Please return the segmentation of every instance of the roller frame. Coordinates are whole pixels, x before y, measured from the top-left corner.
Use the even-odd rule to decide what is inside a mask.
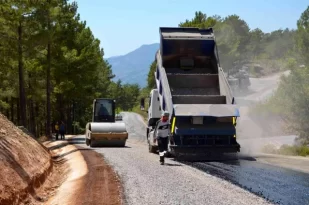
[[[124,147],[128,138],[128,133],[126,129],[125,123],[120,122],[110,123],[103,123],[91,122],[86,124],[86,144],[91,147],[116,147]]]

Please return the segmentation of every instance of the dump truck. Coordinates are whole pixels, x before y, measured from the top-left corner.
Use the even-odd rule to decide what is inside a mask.
[[[122,121],[116,121],[115,116],[115,110],[116,102],[114,99],[102,98],[94,99],[93,104],[92,118],[92,122],[88,122],[86,126],[86,145],[91,147],[104,146],[117,146],[124,147],[128,138],[128,134],[125,123]]]
[[[239,69],[237,70],[232,70],[232,71],[228,73],[227,79],[232,90],[237,92],[238,91],[247,91],[249,86],[251,85],[249,73],[244,69]]]
[[[155,56],[156,65],[156,69],[154,73],[155,83],[155,87],[152,89],[148,98],[148,119],[146,132],[146,136],[149,148],[149,152],[157,152],[158,147],[153,135],[156,123],[160,118],[162,112],[166,111],[170,112],[171,134],[169,138],[168,154],[176,157],[189,154],[198,154],[209,156],[220,153],[236,153],[240,151],[240,146],[237,141],[236,132],[236,123],[237,119],[240,115],[226,77],[220,65],[218,52],[214,34],[212,28],[204,29],[193,28],[165,27],[159,28],[160,38],[160,47]],[[141,99],[141,108],[145,108],[145,98]]]

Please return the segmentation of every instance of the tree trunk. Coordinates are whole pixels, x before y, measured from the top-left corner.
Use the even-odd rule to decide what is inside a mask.
[[[35,135],[36,132],[35,127],[35,123],[34,108],[33,101],[31,98],[30,103],[30,109],[29,107],[30,111],[30,129],[32,134]]]
[[[15,98],[11,97],[10,108],[11,120],[15,125],[14,112],[14,99]]]
[[[44,135],[43,134],[43,127],[42,123],[39,124],[40,128],[40,136]]]
[[[10,110],[8,107],[6,110],[6,115],[9,120],[10,118]],[[8,96],[5,100],[8,105],[9,103],[9,101]]]
[[[31,97],[29,101],[29,112],[30,110],[29,117],[29,129],[31,133],[35,136],[36,135],[35,132],[36,132],[35,129],[35,123],[34,108],[33,97],[31,94]],[[30,71],[29,73],[29,78],[28,82],[29,86],[29,93],[33,93],[33,88],[31,82],[33,80],[34,80],[36,79],[32,79],[32,75]]]
[[[72,125],[71,114],[71,106],[70,103],[67,107],[67,127],[66,125],[67,129],[66,128],[67,133],[70,133],[72,129]]]
[[[61,98],[60,94],[56,94],[56,101],[57,101],[56,105],[55,116],[57,117],[54,119],[60,123],[62,119],[61,112]],[[58,84],[58,82],[55,83]]]
[[[39,105],[36,101],[35,103],[34,110],[34,118],[37,119],[38,119],[39,115],[38,116],[39,112]],[[36,137],[38,138],[40,134],[39,125],[38,120],[35,120],[35,124],[36,130],[35,128],[36,132]]]
[[[73,124],[75,120],[75,104],[73,100],[72,105],[72,134],[76,134],[75,131],[74,127],[75,128],[75,126],[73,126]]]
[[[24,126],[24,127],[28,126],[26,124],[26,99],[24,81],[24,75],[23,62],[22,43],[22,24],[20,20],[18,28],[18,58],[19,76],[19,90],[20,108],[20,114],[21,118],[20,125]]]
[[[20,108],[19,103],[20,105],[20,100],[18,99],[17,98],[16,105],[17,103],[16,107],[17,121],[17,125],[20,125]]]
[[[60,118],[60,123],[62,120],[63,122],[65,117],[64,114],[63,99],[63,95],[58,95],[58,101],[59,99],[58,104],[58,110]]]
[[[46,137],[51,138],[51,112],[50,93],[50,81],[51,63],[51,48],[50,25],[50,17],[49,8],[48,6],[47,18],[48,36],[47,55],[47,69],[46,84],[46,88],[47,104],[46,108],[47,113],[46,126]],[[49,4],[51,2],[48,0],[47,0]]]

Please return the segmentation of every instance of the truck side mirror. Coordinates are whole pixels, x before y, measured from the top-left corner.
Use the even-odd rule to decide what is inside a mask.
[[[140,109],[143,110],[144,110],[145,106],[145,99],[143,98],[141,98],[140,103]]]

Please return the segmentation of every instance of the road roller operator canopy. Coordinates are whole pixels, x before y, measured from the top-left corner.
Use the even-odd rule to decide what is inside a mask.
[[[94,117],[93,122],[114,122],[115,120],[115,101],[112,99],[96,99],[94,105]]]

